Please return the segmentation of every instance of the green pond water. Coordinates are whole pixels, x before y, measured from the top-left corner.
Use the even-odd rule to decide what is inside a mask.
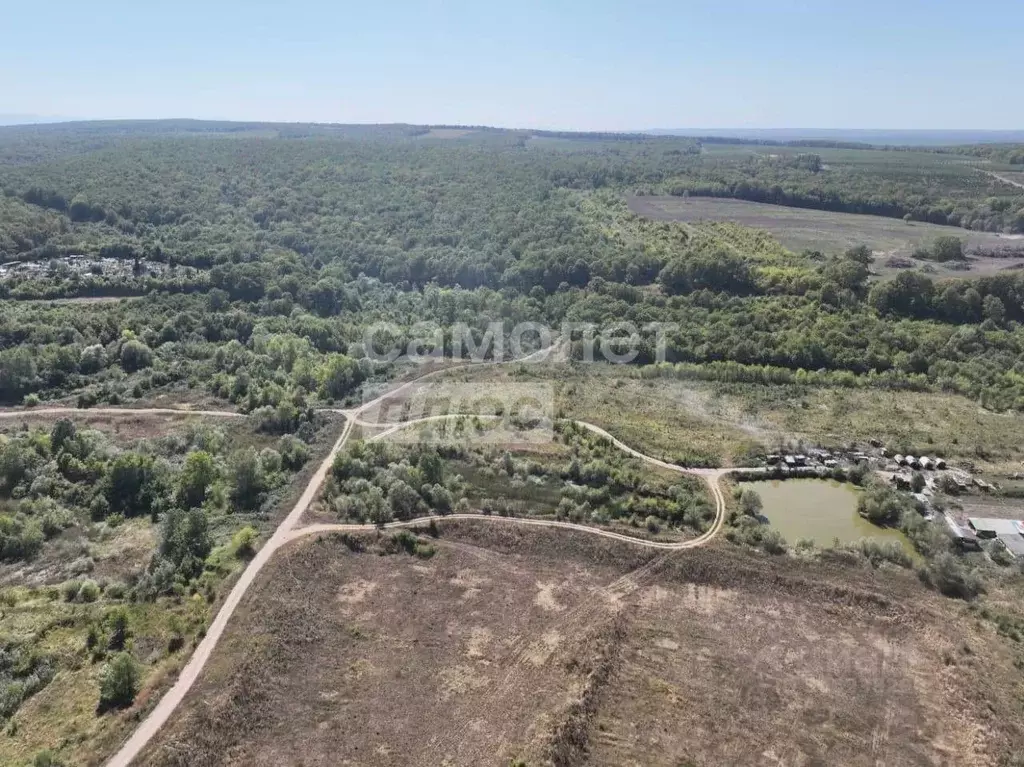
[[[791,479],[783,481],[760,481],[744,483],[743,487],[756,491],[763,500],[763,515],[783,536],[791,546],[800,538],[812,538],[818,547],[829,547],[837,537],[844,544],[864,538],[899,541],[910,554],[913,550],[907,538],[897,530],[878,527],[859,516],[856,510],[858,495],[861,491],[850,484],[826,480],[806,479]]]

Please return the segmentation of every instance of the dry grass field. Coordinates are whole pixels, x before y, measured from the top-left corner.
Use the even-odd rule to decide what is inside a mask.
[[[633,212],[649,218],[690,223],[701,221],[729,221],[771,233],[783,246],[797,252],[810,248],[833,254],[861,244],[869,245],[876,254],[875,271],[888,272],[886,262],[893,257],[909,259],[916,247],[928,245],[941,235],[954,235],[963,239],[966,251],[1019,250],[1015,258],[970,257],[968,270],[951,269],[938,264],[928,264],[937,276],[973,276],[996,273],[1006,268],[1019,268],[1024,262],[1024,236],[979,232],[920,222],[907,223],[899,219],[796,208],[730,199],[688,197],[645,196],[628,198],[628,205]]]
[[[250,592],[198,684],[139,762],[144,765],[673,765],[1008,765],[1024,746],[1012,645],[962,605],[927,591],[909,574],[879,571],[833,558],[810,561],[745,553],[725,545],[666,556],[562,531],[529,530],[494,522],[445,522],[428,558],[382,552],[388,539],[325,537],[297,543],[278,554]]]
[[[525,364],[513,366],[468,366],[451,372],[443,380],[499,388],[516,384],[552,384],[557,415],[593,422],[635,448],[650,455],[683,463],[704,457],[716,465],[748,465],[750,454],[777,448],[781,444],[839,446],[876,439],[899,452],[927,453],[973,464],[989,472],[1008,475],[1020,470],[1024,452],[1019,435],[1024,432],[1024,419],[1020,414],[988,412],[966,397],[944,393],[842,388],[724,384],[666,378],[638,378],[634,369],[607,364],[541,366]],[[422,399],[431,395],[429,387],[408,389],[403,395],[414,414],[423,411]]]

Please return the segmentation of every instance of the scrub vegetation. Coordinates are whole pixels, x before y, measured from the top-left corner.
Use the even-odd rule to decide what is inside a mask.
[[[0,740],[0,762],[25,765],[46,752],[58,763],[97,764],[136,722],[130,711],[138,698],[143,706],[158,694],[185,660],[216,609],[224,584],[246,564],[296,477],[314,452],[323,451],[318,428],[311,445],[292,435],[278,437],[255,430],[251,419],[225,419],[209,423],[190,416],[134,416],[129,412],[98,425],[77,417],[0,420],[0,710],[5,734]]]
[[[418,338],[425,322],[442,327],[440,352],[458,355],[453,326],[463,324],[478,344],[492,323],[502,323],[506,356],[516,323],[669,324],[661,338],[648,328],[627,365],[586,364],[587,338],[569,333],[545,365],[466,366],[450,378],[487,384],[539,380],[553,385],[555,438],[542,445],[481,446],[468,439],[393,445],[363,426],[335,459],[315,508],[319,521],[377,524],[464,511],[563,519],[675,542],[709,530],[713,504],[696,478],[651,468],[561,418],[591,421],[642,452],[687,467],[755,466],[771,451],[879,440],[894,449],[939,455],[1010,484],[1019,468],[1024,386],[1024,273],[1014,269],[947,275],[978,254],[977,233],[1009,242],[1024,230],[1024,191],[999,177],[1019,167],[1019,147],[953,147],[930,151],[821,143],[783,144],[422,126],[329,126],[156,121],[0,128],[0,502],[0,763],[101,764],[178,673],[235,578],[338,439],[343,409],[370,397],[375,384],[414,374],[403,361],[381,362],[366,349],[366,330],[387,322],[396,347]],[[904,530],[920,559],[884,546],[828,547],[782,540],[758,521],[759,499],[741,490],[729,502],[728,540],[668,555],[500,521],[433,520],[418,531],[378,530],[281,549],[216,653],[195,697],[143,762],[248,764],[291,753],[311,764],[368,759],[458,764],[505,762],[625,764],[657,751],[675,763],[743,763],[737,752],[802,764],[869,752],[885,762],[1013,763],[1020,760],[1021,568],[1007,556],[960,552],[903,496],[864,477],[863,516]],[[631,210],[629,200],[700,195],[929,226],[911,268],[879,280],[871,241],[797,249],[733,221],[655,221]],[[144,414],[144,407],[217,410],[228,416]],[[401,724],[383,735],[368,706]],[[621,346],[605,335],[595,341],[598,359]],[[469,418],[451,425],[454,433],[487,429]]]

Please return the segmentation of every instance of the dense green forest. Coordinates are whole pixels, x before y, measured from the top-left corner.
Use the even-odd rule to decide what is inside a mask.
[[[80,405],[141,399],[168,387],[191,388],[232,402],[282,431],[296,428],[310,403],[354,398],[364,380],[389,374],[387,367],[366,358],[362,331],[383,319],[411,333],[417,322],[465,323],[481,334],[490,322],[669,322],[665,360],[687,375],[734,380],[815,380],[841,384],[945,389],[975,396],[994,409],[1024,406],[1024,275],[1012,271],[981,279],[938,281],[917,270],[883,282],[870,278],[870,253],[856,248],[845,254],[789,253],[766,234],[727,224],[681,224],[647,221],[627,212],[624,193],[663,191],[754,196],[769,188],[772,201],[918,217],[993,229],[1014,229],[1024,222],[1024,195],[978,170],[971,154],[796,146],[746,147],[688,139],[391,126],[297,126],[174,121],[153,123],[87,123],[0,130],[0,298],[0,402],[73,396]],[[67,303],[27,299],[135,296],[111,303]],[[636,364],[655,362],[653,339],[645,339]]]

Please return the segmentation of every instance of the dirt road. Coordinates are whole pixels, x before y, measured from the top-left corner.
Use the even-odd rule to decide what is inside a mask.
[[[47,408],[33,408],[9,409],[0,410],[0,419],[4,419],[31,416],[59,416],[118,415],[188,415],[206,417],[231,418],[245,418],[246,414],[230,411],[208,410],[194,410],[171,408],[90,408],[51,407]]]
[[[996,173],[989,171],[983,171],[988,175],[1001,181],[1007,184],[1020,188],[1024,189],[1024,182],[1019,182],[1005,177]]]
[[[171,687],[114,756],[107,762],[107,767],[128,767],[176,709],[197,679],[220,639],[232,615],[264,566],[281,546],[299,538],[318,533],[341,531],[363,531],[377,529],[372,525],[320,524],[297,528],[299,521],[317,495],[337,454],[346,444],[356,424],[377,425],[359,420],[361,414],[427,378],[446,373],[461,366],[452,366],[427,373],[404,383],[356,408],[339,411],[346,419],[342,432],[312,477],[295,505],[243,572],[228,595],[203,638]],[[618,440],[599,427],[583,422],[577,423],[609,439],[615,446],[642,460],[657,466],[704,477],[716,503],[716,515],[711,527],[700,536],[691,540],[673,543],[643,540],[618,533],[566,522],[508,517],[493,517],[480,514],[461,514],[432,518],[442,522],[449,519],[483,521],[572,530],[617,540],[644,547],[673,551],[693,548],[709,541],[720,531],[725,519],[725,500],[718,479],[730,470],[687,469],[643,454]],[[66,416],[94,414],[109,415],[197,415],[205,417],[246,417],[238,412],[207,410],[189,410],[170,408],[50,408],[0,410],[0,418],[17,418],[29,415]],[[409,527],[423,524],[430,517],[388,524],[385,528]],[[389,427],[379,438],[416,422],[409,422]],[[542,355],[530,355],[540,360],[551,351],[545,349]],[[525,362],[526,358],[508,362]]]

